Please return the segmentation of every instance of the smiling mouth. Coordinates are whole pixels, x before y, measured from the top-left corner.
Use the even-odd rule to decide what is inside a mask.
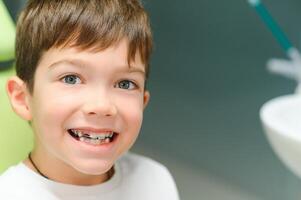
[[[79,141],[94,145],[98,145],[111,143],[112,142],[116,139],[117,135],[117,133],[113,132],[114,131],[103,133],[95,133],[87,132],[80,130],[72,129],[68,129],[68,133],[75,139]]]

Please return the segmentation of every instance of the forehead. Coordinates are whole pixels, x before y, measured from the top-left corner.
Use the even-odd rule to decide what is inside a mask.
[[[128,44],[127,40],[121,40],[121,41],[105,49],[100,51],[91,50],[83,50],[79,48],[75,47],[52,48],[45,52],[41,58],[38,68],[47,66],[49,67],[53,67],[57,66],[61,64],[65,64],[77,66],[97,66],[97,65],[114,67],[113,66],[126,68],[129,70],[138,69],[144,73],[145,73],[145,65],[142,61],[139,52],[136,53],[135,58],[129,61],[128,58]]]

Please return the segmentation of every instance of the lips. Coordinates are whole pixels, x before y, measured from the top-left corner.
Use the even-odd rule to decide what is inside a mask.
[[[109,130],[100,130],[82,129],[68,129],[68,133],[75,139],[79,141],[94,145],[98,145],[105,144],[112,142],[117,137],[117,133],[113,131]]]

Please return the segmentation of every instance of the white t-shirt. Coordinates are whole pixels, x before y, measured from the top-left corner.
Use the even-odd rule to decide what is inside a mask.
[[[11,167],[0,176],[0,199],[3,200],[83,200],[179,200],[179,198],[175,183],[168,170],[162,165],[148,158],[131,153],[127,153],[118,160],[114,165],[115,172],[112,178],[106,182],[98,185],[88,186],[79,186],[59,183],[46,179],[30,169],[22,163]]]

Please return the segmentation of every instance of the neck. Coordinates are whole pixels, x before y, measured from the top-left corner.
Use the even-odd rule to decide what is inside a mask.
[[[47,176],[42,173],[36,165],[31,156],[31,151],[28,156],[28,158],[31,164],[38,173],[42,176],[47,179],[49,179]]]

